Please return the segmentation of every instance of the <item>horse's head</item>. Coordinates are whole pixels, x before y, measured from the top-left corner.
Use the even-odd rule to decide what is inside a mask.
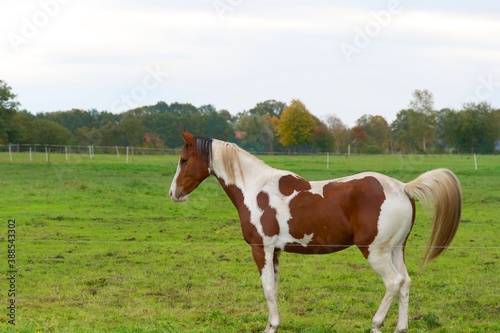
[[[187,199],[187,195],[197,188],[200,183],[210,175],[209,164],[211,145],[212,140],[204,138],[197,138],[188,132],[182,132],[182,135],[185,142],[185,146],[180,157],[176,173],[172,182],[169,193],[173,201],[183,201]]]

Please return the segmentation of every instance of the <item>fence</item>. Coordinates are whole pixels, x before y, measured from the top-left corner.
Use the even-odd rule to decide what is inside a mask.
[[[115,155],[119,158],[123,157],[126,163],[133,160],[135,156],[139,156],[150,155],[154,156],[171,155],[180,155],[180,149],[131,147],[127,146],[92,146],[94,145],[84,146],[56,145],[32,144],[11,144],[7,145],[0,145],[0,153],[8,154],[7,158],[0,158],[0,162],[6,159],[11,162],[20,161],[38,162],[42,161],[51,162],[51,155],[64,156],[64,160],[68,160],[72,157],[77,156],[82,159],[86,156],[90,159],[94,159],[96,154]]]
[[[181,154],[181,149],[163,148],[150,148],[126,146],[95,146],[93,145],[83,146],[35,144],[10,144],[8,145],[0,145],[0,153],[7,153],[8,157],[0,157],[0,162],[7,160],[12,162],[19,161],[27,161],[31,162],[36,161],[43,161],[50,162],[51,154],[63,155],[66,160],[73,156],[77,155],[82,158],[86,155],[92,160],[96,154],[107,155],[115,155],[118,157],[125,157],[126,162],[132,161],[135,156],[152,156],[173,155],[177,156]],[[341,155],[345,156],[345,154],[310,152],[303,152],[295,153],[291,151],[284,152],[282,151],[276,151],[272,152],[258,151],[251,149],[249,152],[254,155],[322,155],[326,156],[333,155]]]

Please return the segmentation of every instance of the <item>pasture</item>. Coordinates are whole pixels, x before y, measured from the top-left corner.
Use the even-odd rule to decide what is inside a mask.
[[[111,155],[96,155],[92,161],[87,156],[73,155],[66,161],[63,155],[53,154],[49,164],[42,158],[30,163],[24,154],[16,154],[12,163],[7,153],[0,155],[0,238],[3,250],[0,259],[2,274],[0,332],[38,332],[260,332],[267,324],[267,309],[258,272],[247,244],[243,240],[236,211],[216,180],[209,177],[184,203],[173,203],[168,196],[168,190],[177,165],[178,156],[135,156],[133,164]],[[447,167],[456,173],[462,184],[464,203],[461,225],[451,248],[425,269],[420,269],[420,259],[429,235],[430,212],[425,212],[418,203],[417,221],[407,243],[406,262],[413,281],[410,295],[409,332],[500,332],[500,156],[478,156],[478,171],[471,156],[415,156],[383,155],[379,156],[332,156],[327,170],[325,156],[260,156],[270,166],[292,171],[310,180],[334,178],[364,171],[377,171],[407,182],[431,168]],[[282,322],[281,332],[321,333],[344,332],[369,332],[372,318],[384,294],[384,285],[357,249],[353,247],[336,254],[320,256],[306,256],[284,253],[281,257],[278,300]],[[8,296],[10,276],[7,257],[8,221],[15,219],[15,297]],[[395,325],[397,308],[394,304],[386,321],[386,331],[392,331]],[[8,301],[15,298],[15,326],[10,324]]]

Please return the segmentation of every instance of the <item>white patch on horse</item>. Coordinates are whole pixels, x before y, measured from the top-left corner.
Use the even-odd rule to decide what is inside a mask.
[[[402,246],[412,226],[411,224],[413,211],[412,206],[404,189],[403,183],[380,174],[373,174],[383,187],[386,198],[381,207],[377,227],[378,231],[377,235],[369,248],[370,252],[376,248],[385,247]],[[400,224],[391,223],[394,219],[401,221]]]
[[[313,194],[317,194],[324,198],[324,187],[329,184],[333,182],[331,181],[310,181],[311,189],[307,191]]]
[[[310,235],[305,234],[303,238],[299,239],[291,237],[293,238],[293,241],[289,242],[290,243],[297,243],[301,245],[306,248],[308,245],[312,240],[314,236],[314,233],[308,234]]]
[[[187,200],[187,196],[185,195],[178,197],[176,197],[177,189],[177,179],[181,169],[180,166],[180,162],[179,162],[170,188],[169,193],[172,199],[173,200],[177,202],[183,201]]]
[[[284,196],[279,190],[279,180],[283,177],[292,173],[275,169],[256,159],[248,153],[239,149],[233,149],[224,142],[213,139],[212,148],[212,157],[211,168],[214,174],[224,180],[227,185],[233,185],[239,188],[244,194],[244,203],[250,213],[250,222],[256,229],[263,241],[263,246],[271,246],[283,250],[286,244],[293,243],[300,244],[305,247],[312,241],[313,234],[305,235],[301,238],[296,238],[290,235],[288,222],[291,218],[290,207],[289,208],[290,201],[300,192],[294,191],[290,196]],[[267,193],[269,200],[269,206],[276,210],[276,217],[279,227],[279,235],[265,235],[261,220],[263,211],[258,205],[257,201],[257,197],[260,192]],[[228,157],[232,162],[227,163]],[[245,173],[245,178],[240,176]],[[319,192],[318,187],[314,191]],[[300,177],[293,174],[296,177]]]

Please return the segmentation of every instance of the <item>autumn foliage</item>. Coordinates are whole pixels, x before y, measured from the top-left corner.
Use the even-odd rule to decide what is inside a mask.
[[[278,127],[278,135],[280,143],[286,146],[293,146],[294,148],[298,145],[311,143],[315,127],[315,122],[314,118],[303,103],[299,100],[292,100],[289,106],[285,108],[281,116]]]

